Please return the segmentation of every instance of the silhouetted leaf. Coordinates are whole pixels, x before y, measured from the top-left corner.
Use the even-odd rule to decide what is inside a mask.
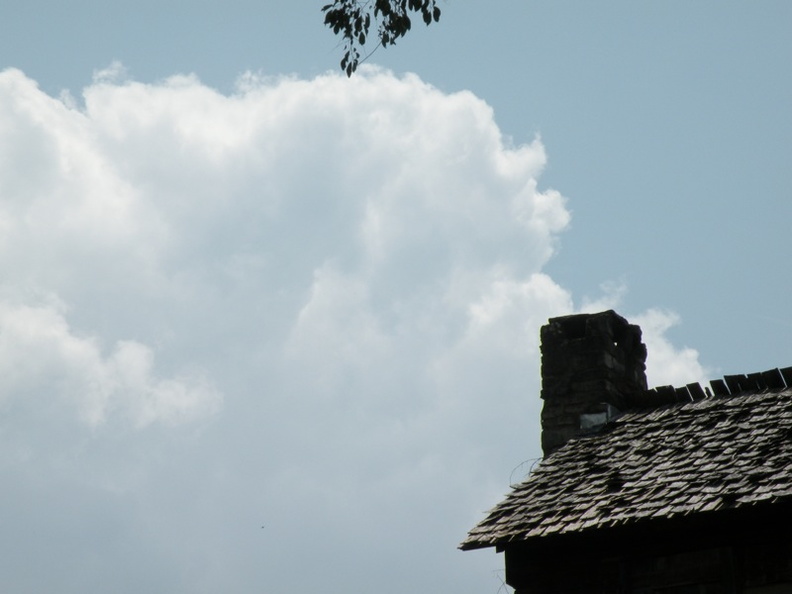
[[[411,30],[412,22],[408,13],[419,13],[426,26],[440,19],[440,9],[436,4],[437,0],[374,0],[373,5],[371,0],[335,0],[331,3],[324,5],[321,10],[325,13],[324,24],[337,35],[341,35],[345,45],[343,58],[340,64],[342,70],[349,76],[355,72],[361,61],[359,50],[363,48],[368,40],[372,22],[376,23],[378,44],[384,47],[392,45]]]

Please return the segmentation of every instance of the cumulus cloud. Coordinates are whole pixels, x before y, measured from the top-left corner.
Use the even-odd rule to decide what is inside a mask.
[[[444,93],[419,79],[370,68],[350,80],[329,74],[311,80],[242,78],[236,92],[226,96],[185,75],[150,85],[126,79],[120,64],[111,66],[83,91],[83,106],[67,96],[50,98],[19,70],[0,72],[0,353],[3,444],[20,454],[4,458],[3,473],[38,477],[21,481],[18,496],[43,501],[49,488],[73,495],[73,516],[80,518],[90,539],[69,551],[70,568],[102,554],[101,528],[91,510],[103,505],[117,536],[149,570],[147,591],[284,591],[301,574],[301,587],[326,591],[479,591],[494,562],[480,557],[459,559],[454,547],[478,511],[502,493],[514,464],[538,454],[538,328],[549,317],[575,311],[573,296],[542,271],[570,219],[563,195],[538,183],[547,158],[541,141],[516,146],[502,136],[489,106],[469,92]],[[664,337],[674,317],[650,310],[643,319],[665,381],[700,372],[695,351],[675,349]],[[82,422],[56,441],[63,455],[48,453],[51,437],[36,428],[39,417],[54,406]],[[116,565],[135,562],[109,550],[103,558],[114,592],[136,591],[133,581],[112,581]],[[85,591],[91,585],[75,570],[69,591]],[[61,414],[47,414],[49,428],[60,425]],[[317,564],[309,576],[302,571],[305,557]]]
[[[160,379],[153,375],[154,356],[150,348],[135,341],[119,341],[108,355],[103,353],[95,337],[80,337],[71,331],[60,307],[51,304],[38,306],[22,305],[16,306],[0,302],[0,397],[0,401],[21,398],[45,399],[53,397],[75,406],[78,416],[89,425],[95,426],[105,422],[109,414],[119,414],[139,428],[154,422],[178,424],[212,412],[218,408],[221,398],[213,388],[200,378],[189,377]],[[46,406],[47,402],[39,402],[33,405]]]
[[[631,321],[641,326],[648,353],[647,362],[647,379],[651,386],[667,385],[680,386],[695,382],[700,382],[704,385],[708,385],[707,381],[714,377],[712,371],[701,364],[698,351],[688,346],[680,348],[675,347],[667,335],[668,330],[681,322],[679,316],[673,312],[652,308],[643,313],[632,317]]]

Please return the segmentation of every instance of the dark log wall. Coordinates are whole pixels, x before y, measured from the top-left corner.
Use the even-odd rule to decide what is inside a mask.
[[[641,527],[542,540],[541,544],[527,543],[505,547],[507,583],[521,594],[792,594],[792,515],[788,506],[778,507],[768,506],[753,513],[737,516],[715,515],[705,520],[687,518]]]

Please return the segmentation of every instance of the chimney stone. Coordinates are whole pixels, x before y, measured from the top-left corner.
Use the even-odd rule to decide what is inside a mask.
[[[596,418],[604,412],[606,419],[613,415],[613,409],[624,410],[635,397],[647,390],[645,371],[646,348],[641,339],[641,330],[613,311],[608,311],[592,314],[578,314],[550,319],[541,329],[542,383],[541,397],[544,402],[541,418],[542,424],[542,448],[546,457],[573,437],[582,433],[581,424],[583,417],[587,419]]]

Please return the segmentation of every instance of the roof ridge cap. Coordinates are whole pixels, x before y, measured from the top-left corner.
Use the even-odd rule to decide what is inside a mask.
[[[792,388],[792,366],[783,368],[774,368],[766,371],[741,375],[724,375],[722,379],[714,379],[709,382],[711,387],[702,387],[699,382],[690,383],[680,387],[675,387],[671,385],[663,385],[652,388],[635,395],[634,399],[626,410],[640,410],[653,409],[672,404],[682,404],[707,399],[732,396],[748,393],[774,392]]]

